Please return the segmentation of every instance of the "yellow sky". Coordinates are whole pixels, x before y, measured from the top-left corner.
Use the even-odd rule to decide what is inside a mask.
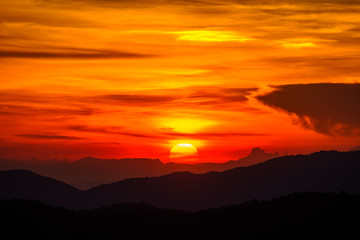
[[[327,149],[346,150],[359,144],[358,125],[329,119],[331,126],[351,126],[351,134],[333,134],[315,127],[319,119],[309,119],[311,124],[305,125],[301,113],[283,106],[273,107],[258,100],[257,96],[269,93],[278,85],[321,83],[358,83],[360,74],[359,62],[360,36],[360,6],[358,1],[323,0],[319,1],[235,1],[202,1],[180,0],[173,1],[59,0],[1,0],[0,5],[0,131],[0,156],[37,158],[66,157],[72,159],[86,155],[101,157],[158,157],[165,161],[173,144],[186,142],[197,147],[201,161],[225,161],[246,155],[252,147],[259,146],[271,151],[298,153]]]

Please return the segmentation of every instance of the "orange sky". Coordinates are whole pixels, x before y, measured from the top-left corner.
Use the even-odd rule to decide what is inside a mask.
[[[0,157],[32,159],[66,158],[72,160],[89,155],[105,158],[140,157],[159,158],[166,163],[171,147],[179,143],[191,143],[198,149],[201,162],[221,162],[239,158],[249,153],[252,147],[261,147],[268,151],[293,154],[332,149],[347,150],[360,145],[359,97],[360,61],[360,2],[339,0],[271,1],[247,1],[227,0],[223,1],[159,0],[118,1],[114,0],[1,0],[0,5]],[[328,83],[348,83],[343,91],[337,91],[339,84],[332,85]],[[281,93],[269,95],[275,88]],[[325,83],[318,85],[302,86],[313,83]]]

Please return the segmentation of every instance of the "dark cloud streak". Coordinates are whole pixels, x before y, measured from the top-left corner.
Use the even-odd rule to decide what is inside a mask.
[[[107,134],[122,135],[132,137],[142,138],[159,139],[164,138],[163,136],[159,135],[153,135],[149,134],[139,133],[125,131],[121,130],[124,128],[118,126],[114,126],[108,127],[110,126],[104,126],[96,127],[84,125],[71,125],[67,127],[68,129],[78,131],[85,132],[98,133]]]
[[[19,105],[12,105],[0,104],[0,116],[20,115],[21,116],[32,116],[36,117],[45,116],[49,117],[50,116],[60,116],[64,117],[75,116],[88,116],[99,112],[100,111],[90,108],[85,108],[87,107],[75,109],[55,107],[51,108],[45,108],[27,106]]]
[[[94,98],[98,101],[101,101],[105,103],[109,103],[114,104],[119,103],[136,104],[134,105],[141,104],[147,104],[162,103],[166,103],[174,101],[177,98],[173,96],[163,95],[158,95],[138,94],[132,94],[134,95],[128,94],[113,94],[109,95],[104,95]]]
[[[268,136],[267,134],[246,132],[226,132],[228,133],[220,132],[208,132],[190,133],[186,133],[176,132],[171,129],[165,128],[167,129],[162,129],[156,134],[149,134],[139,133],[124,131],[122,127],[114,126],[102,126],[98,127],[83,125],[71,125],[66,127],[67,129],[84,132],[98,133],[107,134],[122,135],[132,137],[142,138],[159,139],[172,139],[175,137],[198,139],[209,138],[218,138],[236,136],[254,137],[263,136]]]
[[[21,135],[15,135],[18,137],[28,138],[35,139],[53,140],[80,140],[85,138],[83,138],[73,136],[59,135],[37,134],[23,134]]]
[[[268,136],[267,134],[255,133],[245,132],[241,132],[217,133],[204,132],[196,133],[186,133],[170,132],[166,132],[165,135],[169,136],[178,137],[197,138],[201,139],[204,138],[220,138],[225,137],[240,136],[251,137],[264,136]]]
[[[151,55],[134,53],[124,52],[113,51],[109,51],[95,50],[97,51],[89,52],[49,52],[35,51],[31,52],[23,51],[0,51],[0,58],[36,58],[57,59],[93,59],[116,58],[146,58],[155,57],[155,55]]]

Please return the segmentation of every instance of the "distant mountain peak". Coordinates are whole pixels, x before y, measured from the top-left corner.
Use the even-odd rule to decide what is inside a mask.
[[[259,147],[256,147],[252,149],[251,153],[252,155],[255,154],[265,154],[265,150],[264,150]]]
[[[90,161],[97,160],[101,160],[101,159],[90,156],[85,156],[87,157],[82,158],[76,161]]]
[[[279,156],[279,154],[277,152],[273,153],[268,153],[264,151],[266,150],[259,148],[261,147],[256,147],[252,149],[250,155],[274,155]]]

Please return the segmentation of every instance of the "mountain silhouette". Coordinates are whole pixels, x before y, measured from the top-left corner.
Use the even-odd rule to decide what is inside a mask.
[[[164,163],[157,159],[135,158],[113,159],[100,159],[91,157],[87,157],[73,162],[60,162],[56,161],[48,162],[38,162],[12,161],[4,159],[0,160],[0,170],[21,169],[30,170],[41,175],[52,177],[59,180],[72,185],[80,189],[88,189],[95,186],[121,180],[128,178],[160,176],[180,171],[188,171],[194,173],[205,173],[211,171],[222,171],[242,166],[247,166],[262,162],[278,156],[278,153],[267,153],[263,150],[259,148],[254,148],[248,156],[235,161],[229,161],[225,163],[204,163],[194,164]]]
[[[8,171],[0,171],[0,199],[26,199],[37,200],[49,204],[56,206],[72,206],[79,203],[76,202],[81,196],[81,191],[69,185],[51,178],[41,176],[30,171],[26,170],[10,170]]]
[[[167,209],[160,209],[146,203],[124,204],[116,204],[92,210],[85,210],[77,211],[46,205],[36,201],[24,200],[0,200],[0,210],[3,221],[2,226],[2,234],[14,238],[28,238],[32,236],[42,239],[65,239],[71,237],[81,237],[101,239],[146,239],[150,238],[163,239],[225,239],[237,237],[256,239],[273,237],[280,238],[302,239],[312,237],[328,237],[344,239],[356,238],[359,234],[358,230],[360,209],[360,195],[325,193],[303,192],[289,195],[269,201],[263,201],[253,200],[240,205],[235,205],[213,209],[209,209],[197,212],[190,212]]]
[[[360,194],[360,151],[348,152],[325,151],[306,155],[288,156],[276,158],[259,164],[247,167],[240,167],[220,172],[211,172],[203,174],[195,174],[188,172],[178,172],[158,177],[134,178],[108,184],[101,185],[85,191],[80,190],[51,178],[43,177],[29,171],[21,170],[4,171],[0,172],[0,199],[7,199],[22,198],[36,200],[56,206],[60,206],[77,209],[84,208],[94,208],[121,202],[146,202],[158,207],[188,210],[197,210],[209,208],[214,208],[226,205],[243,203],[252,199],[269,199],[295,192],[311,191],[318,192],[344,192],[352,194]]]
[[[353,194],[360,194],[360,152],[332,152],[320,152],[307,155],[289,156],[276,158],[253,166],[236,168],[222,172],[212,172],[204,174],[194,174],[187,172],[181,172],[159,177],[135,179],[128,179],[115,183],[99,186],[91,189],[86,193],[90,196],[99,196],[88,206],[99,206],[116,202],[135,202],[144,201],[160,207],[194,210],[217,207],[225,205],[241,203],[253,199],[269,199],[294,192],[310,191],[321,192],[338,192],[343,191]]]

